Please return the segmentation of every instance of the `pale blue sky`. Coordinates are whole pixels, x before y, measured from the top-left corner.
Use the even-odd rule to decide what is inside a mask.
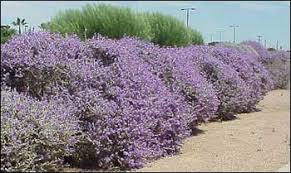
[[[186,23],[186,12],[178,9],[192,6],[198,10],[191,12],[190,16],[189,25],[202,33],[206,42],[209,42],[211,37],[210,34],[213,34],[213,41],[219,41],[219,35],[217,31],[222,29],[226,31],[222,35],[222,41],[233,41],[233,30],[228,26],[234,24],[238,25],[236,37],[237,42],[240,42],[244,40],[257,40],[257,35],[263,35],[263,40],[267,40],[267,47],[275,47],[277,39],[280,45],[285,49],[290,49],[290,1],[213,1],[129,1],[105,1],[103,2],[118,6],[127,6],[136,11],[157,11],[165,14],[172,15]],[[87,3],[99,3],[103,1],[96,2],[90,1],[13,1],[1,1],[1,24],[9,24],[18,17],[25,18],[28,23],[33,26],[38,26],[40,23],[48,21],[60,10],[71,8],[80,8]]]

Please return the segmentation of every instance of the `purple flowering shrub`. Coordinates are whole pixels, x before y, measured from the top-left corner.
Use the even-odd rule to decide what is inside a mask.
[[[200,72],[191,59],[192,57],[188,56],[187,52],[181,49],[164,48],[162,51],[163,56],[167,59],[169,66],[173,68],[173,73],[176,79],[175,85],[172,86],[177,88],[179,92],[185,97],[189,104],[193,106],[195,112],[198,116],[200,121],[206,122],[210,119],[217,116],[217,112],[220,102],[217,96],[217,94],[213,87],[212,83],[208,82],[206,77],[200,74]]]
[[[27,33],[14,38],[7,44],[1,45],[1,78],[4,83],[10,87],[15,88],[19,92],[26,92],[40,100],[45,95],[53,95],[64,88],[68,86],[71,76],[69,72],[70,59],[77,61],[78,55],[82,48],[80,40],[74,37],[70,38],[63,38],[59,35],[55,34],[51,34],[44,32],[39,32],[35,33]]]
[[[286,88],[288,84],[290,72],[289,73],[290,65],[290,53],[283,51],[277,51],[279,50],[273,51],[269,51],[265,48],[260,43],[252,41],[247,41],[240,43],[243,45],[247,45],[255,49],[258,54],[259,61],[260,61],[265,68],[269,71],[271,79],[273,80],[274,84],[273,89],[279,89]]]
[[[255,110],[255,105],[260,101],[267,92],[271,90],[273,84],[269,74],[267,70],[257,61],[248,53],[243,53],[243,54],[235,49],[231,48],[215,47],[210,47],[209,51],[211,55],[220,60],[225,64],[230,65],[234,70],[238,72],[239,76],[250,88],[249,92],[251,92],[251,96],[249,100],[248,99],[249,109],[245,111],[253,111],[254,108]]]
[[[216,47],[227,48],[231,48],[236,50],[242,53],[248,53],[250,55],[255,55],[255,57],[253,58],[258,59],[256,56],[260,56],[259,55],[255,49],[250,46],[246,44],[240,43],[242,44],[237,44],[229,42],[222,42],[220,43],[219,43],[215,45]]]
[[[270,61],[264,64],[265,66],[269,71],[271,75],[270,75],[272,79],[274,82],[274,88],[279,89],[286,89],[288,86],[288,82],[290,82],[290,52],[280,51],[270,51],[271,57]]]
[[[219,99],[220,103],[218,110],[218,115],[223,119],[228,119],[232,117],[231,115],[237,113],[244,112],[250,109],[249,101],[253,98],[251,98],[251,88],[242,79],[237,71],[233,69],[231,65],[226,64],[211,54],[208,46],[189,46],[191,47],[184,48],[183,51],[192,56],[192,60],[195,65],[202,73],[206,77],[208,81],[212,83],[213,87],[216,91],[218,99]]]
[[[80,102],[86,105],[80,114],[81,118],[84,122],[84,128],[86,129],[89,139],[94,146],[95,156],[92,156],[99,167],[107,168],[117,166],[124,168],[134,168],[141,167],[145,161],[155,159],[162,156],[176,153],[179,149],[182,139],[189,135],[190,131],[186,123],[187,116],[189,116],[189,111],[183,100],[180,96],[170,92],[158,77],[154,75],[149,71],[149,67],[137,57],[134,49],[130,49],[121,41],[107,39],[99,36],[90,40],[86,43],[89,48],[89,52],[86,52],[88,60],[92,60],[97,61],[100,65],[97,73],[91,73],[91,78],[86,80],[90,87],[77,97],[82,98]]]
[[[5,89],[1,88],[1,171],[53,171],[60,168],[64,161],[64,157],[71,155],[74,151],[74,145],[78,140],[79,136],[75,134],[79,132],[78,119],[70,115],[75,108],[65,103],[61,100],[57,99],[50,101],[36,101],[36,100],[19,93],[14,90]]]
[[[186,119],[195,119],[195,115],[190,116],[188,107],[182,97],[170,92],[160,79],[149,71],[147,64],[138,59],[133,49],[124,48],[124,43],[113,40],[98,37],[84,44],[73,38],[55,40],[41,49],[37,55],[31,54],[24,56],[22,51],[15,51],[15,57],[23,57],[22,61],[13,58],[12,51],[7,44],[2,56],[1,64],[5,67],[0,69],[6,73],[2,77],[7,84],[18,89],[18,92],[23,92],[42,100],[48,99],[53,100],[55,95],[68,101],[76,108],[71,115],[79,118],[81,128],[85,135],[84,139],[76,144],[77,152],[70,158],[76,165],[81,166],[90,161],[94,165],[104,168],[116,166],[123,168],[141,167],[145,161],[178,152],[181,140],[190,134]],[[31,47],[23,47],[29,52]],[[21,76],[15,74],[21,72]],[[24,44],[20,42],[20,47]],[[24,85],[18,81],[25,83]]]
[[[16,170],[50,170],[64,163],[80,167],[96,167],[106,169],[117,167],[122,169],[141,168],[145,163],[157,158],[178,153],[183,139],[192,133],[197,122],[206,122],[211,119],[218,117],[226,119],[232,114],[241,112],[252,111],[255,105],[272,87],[272,81],[275,80],[277,87],[285,85],[287,55],[280,52],[272,54],[266,60],[264,53],[257,52],[264,58],[264,65],[259,61],[254,53],[241,51],[231,48],[200,46],[193,46],[182,48],[161,48],[156,45],[134,38],[125,37],[118,40],[109,39],[98,35],[84,42],[75,36],[64,37],[60,35],[42,32],[24,34],[13,38],[7,43],[1,46],[1,84],[13,89],[1,88],[1,121],[1,162],[5,164],[0,168],[7,171]],[[277,63],[274,70],[265,66],[267,62],[271,64]]]
[[[123,38],[122,41],[128,45],[130,44],[138,54],[141,59],[149,65],[150,71],[161,79],[170,91],[179,95],[182,95],[187,103],[191,109],[191,117],[187,120],[188,125],[192,128],[198,122],[205,122],[216,115],[216,113],[219,103],[219,101],[213,88],[211,83],[207,82],[206,78],[202,77],[197,69],[195,69],[192,63],[183,51],[178,51],[181,49],[169,48],[161,48],[151,43],[149,43],[136,39],[127,38]]]
[[[259,62],[264,63],[270,60],[271,56],[268,50],[261,44],[255,41],[244,41],[239,44],[249,46],[252,48],[257,52],[257,57]]]

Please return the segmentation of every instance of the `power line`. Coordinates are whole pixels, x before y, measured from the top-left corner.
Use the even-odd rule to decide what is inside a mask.
[[[180,10],[186,10],[187,14],[186,18],[187,22],[187,24],[186,22],[187,26],[188,28],[189,18],[189,14],[190,10],[194,10],[193,11],[197,9],[195,8],[183,8]]]

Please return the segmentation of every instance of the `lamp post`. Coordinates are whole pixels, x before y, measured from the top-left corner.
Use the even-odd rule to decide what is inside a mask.
[[[195,8],[183,8],[180,10],[186,10],[187,12],[186,21],[187,19],[187,26],[188,28],[189,18],[189,14],[190,10],[194,10],[193,11],[197,9]]]
[[[210,34],[210,43],[214,42],[213,41],[213,34]]]
[[[216,32],[220,32],[219,33],[220,42],[222,42],[222,33],[226,31],[224,30],[221,30]]]
[[[236,27],[240,27],[237,25],[230,25],[231,28],[232,26],[234,33],[233,43],[235,43],[235,37],[236,31],[235,33],[236,29],[235,31]]]
[[[258,42],[261,43],[261,40],[262,36],[260,35],[256,36],[258,37]]]

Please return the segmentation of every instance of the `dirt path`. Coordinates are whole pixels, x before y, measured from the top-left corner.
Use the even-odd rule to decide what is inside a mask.
[[[239,115],[240,119],[227,122],[215,122],[199,126],[199,129],[204,130],[206,133],[194,136],[185,140],[181,153],[175,156],[163,158],[148,164],[144,168],[134,171],[152,171],[156,172],[167,171],[224,171],[276,171],[289,162],[290,152],[290,91],[286,90],[276,90],[269,93],[264,100],[260,102],[258,106],[263,111],[252,113]]]

